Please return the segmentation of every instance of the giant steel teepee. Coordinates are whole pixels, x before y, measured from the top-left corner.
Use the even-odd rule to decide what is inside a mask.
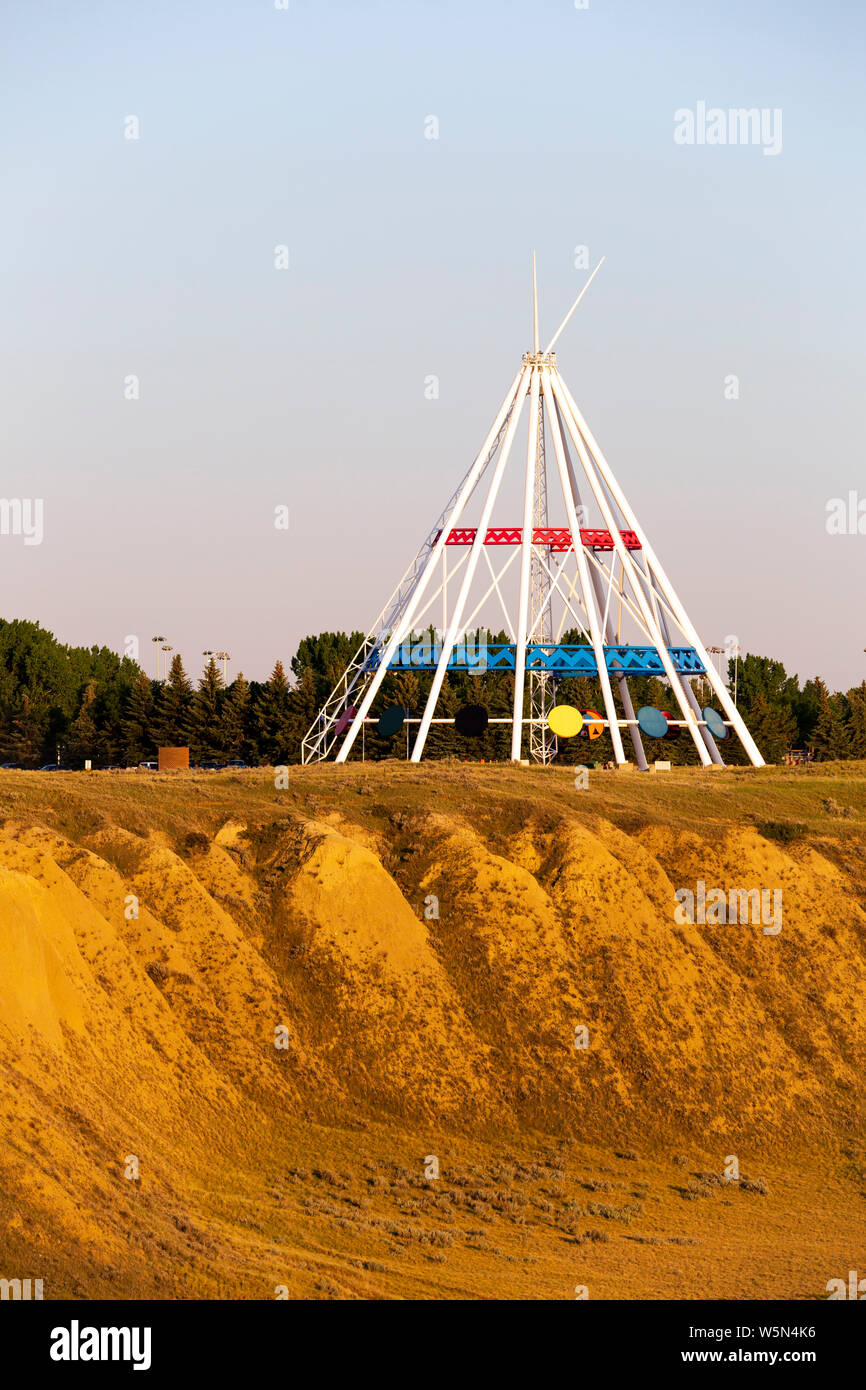
[[[764,765],[759,752],[591,430],[558,371],[554,346],[602,263],[598,263],[545,351],[539,351],[538,308],[533,257],[533,351],[526,354],[477,456],[306,735],[301,752],[305,763],[333,756],[345,762],[366,721],[387,672],[426,669],[434,672],[422,713],[409,722],[416,729],[410,760],[421,760],[432,722],[452,723],[437,716],[437,705],[448,669],[513,671],[513,702],[511,724],[511,758],[548,762],[557,752],[549,721],[557,676],[598,676],[615,762],[627,763],[622,734],[627,731],[639,769],[648,767],[641,731],[646,721],[634,712],[628,677],[653,674],[671,687],[668,732],[688,731],[703,766],[723,763],[716,739],[736,733],[754,766]],[[514,448],[524,410],[528,413],[520,524],[493,521],[509,466],[519,466],[519,451]],[[493,603],[504,617],[510,642],[479,648],[465,638]],[[698,678],[709,683],[723,712],[701,708],[691,682]],[[441,625],[434,638],[419,641],[416,636],[441,617]],[[565,645],[560,640],[566,627],[579,630],[581,642]],[[549,512],[555,498],[561,520],[551,526]]]

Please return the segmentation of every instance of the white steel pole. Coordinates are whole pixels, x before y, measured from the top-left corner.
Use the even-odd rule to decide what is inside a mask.
[[[451,617],[418,731],[410,760],[415,763],[420,761],[451,654],[462,619],[467,599],[484,542],[492,511],[510,452],[522,409],[523,399],[527,391],[530,368],[526,365],[521,372],[514,405],[476,532],[469,560]]]
[[[442,550],[442,628],[443,634],[447,627],[447,581],[448,577],[447,568],[447,539],[446,545]]]
[[[533,510],[538,447],[538,422],[540,382],[540,369],[536,366],[532,370],[531,382],[522,539],[518,616],[516,633],[514,691],[511,755],[512,761],[519,761],[521,756],[529,596],[533,533]],[[537,341],[537,313],[536,309],[536,337]]]
[[[552,378],[553,387],[562,408],[563,416],[576,448],[587,480],[604,518],[625,574],[630,575],[632,588],[648,631],[651,635],[668,679],[703,765],[708,766],[711,760],[691,710],[677,679],[677,674],[661,632],[645,593],[642,580],[634,572],[633,562],[622,540],[618,523],[613,514],[603,489],[596,475],[583,438],[572,414],[570,397],[566,396],[563,384],[558,375]]]
[[[533,353],[537,356],[539,352],[539,335],[538,312],[537,282],[536,271],[536,260],[535,253],[533,250],[532,257],[533,289]]]
[[[718,676],[694,626],[647,539],[635,515],[618,485],[600,448],[564,383],[563,391],[578,427],[593,455],[599,469],[629,526],[638,537],[649,570],[654,574],[663,595],[673,610],[681,630],[696,651],[705,669],[707,678],[738,735],[753,765],[757,767],[764,766],[765,762],[729,694]]]
[[[411,598],[380,657],[379,667],[350,726],[335,760],[339,763],[345,762],[372,703],[387,673],[389,665],[405,631],[409,628],[422,597],[438,564],[450,530],[460,518],[467,502],[488,460],[488,454],[513,404],[525,375],[525,368],[521,367],[514,379],[472,468],[467,476],[452,510],[444,523],[438,541],[434,544]]]
[[[602,257],[591,274],[549,343],[545,350],[545,355],[549,354],[572,316],[596,275],[606,257]]]
[[[669,631],[666,613],[658,603],[656,597],[658,590],[658,582],[654,575],[650,579],[650,593],[659,623],[666,642],[670,645]],[[724,766],[724,762],[713,737],[704,722],[699,725],[702,736],[713,763],[720,766]],[[703,719],[703,714],[694,692],[690,679],[686,675],[680,673],[680,683],[698,721]]]
[[[636,723],[636,718],[633,703],[626,676],[614,673],[628,725],[629,734],[635,754],[639,771],[648,771],[648,765],[639,728]],[[600,611],[603,609],[604,599],[601,575],[593,567],[591,577]],[[618,645],[615,638],[613,616],[608,613],[606,625],[606,640],[609,646]]]
[[[616,681],[628,725],[629,734],[639,770],[648,772],[648,765],[639,729],[636,723],[633,703],[626,675],[618,675]],[[578,515],[582,515],[582,498],[578,486],[566,437],[563,440],[570,484],[575,503],[578,509]],[[600,613],[606,611],[606,602],[601,575],[595,565],[588,567]],[[606,612],[605,636],[608,645],[619,645],[618,637],[614,628],[613,616]],[[556,411],[561,435],[563,428],[559,403],[556,401]],[[614,563],[612,559],[610,584],[612,584]]]
[[[620,766],[627,762],[622,742],[617,713],[605,657],[603,635],[580,533],[580,528],[569,480],[566,459],[556,411],[553,389],[554,377],[550,368],[543,368],[542,389],[548,408],[547,412],[567,515],[580,582],[584,607],[588,616],[592,646],[595,654],[599,679],[603,695],[615,760]]]

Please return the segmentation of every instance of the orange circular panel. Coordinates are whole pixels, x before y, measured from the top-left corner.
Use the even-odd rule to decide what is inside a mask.
[[[557,737],[570,738],[578,734],[583,726],[583,717],[577,709],[568,705],[558,705],[549,711],[548,720],[548,725],[550,729]]]
[[[598,711],[591,709],[587,709],[584,713],[587,732],[591,740],[600,737],[604,731],[604,718]]]

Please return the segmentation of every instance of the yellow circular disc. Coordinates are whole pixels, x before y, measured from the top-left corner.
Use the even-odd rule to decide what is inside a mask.
[[[579,710],[569,705],[557,705],[549,712],[548,719],[549,728],[557,737],[568,738],[576,736],[583,726],[583,717]]]

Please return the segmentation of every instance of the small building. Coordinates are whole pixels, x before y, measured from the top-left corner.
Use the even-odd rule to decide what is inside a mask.
[[[189,746],[185,747],[160,747],[158,751],[158,768],[159,772],[183,769],[189,769]]]

